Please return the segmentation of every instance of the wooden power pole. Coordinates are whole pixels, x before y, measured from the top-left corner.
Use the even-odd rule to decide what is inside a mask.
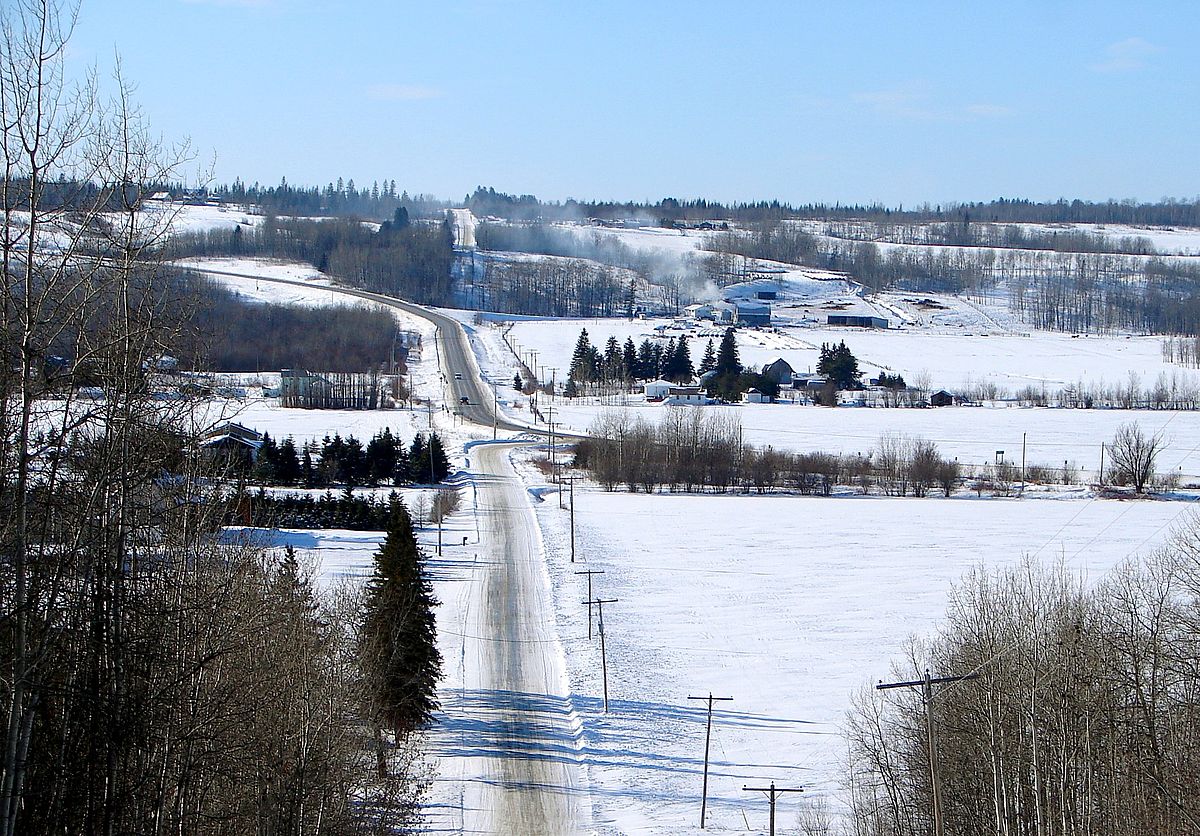
[[[575,518],[574,485],[575,479],[573,473],[569,478],[570,486],[570,562],[574,564],[576,551],[575,536]]]
[[[602,664],[602,672],[604,707],[605,713],[608,713],[609,706],[606,655],[605,634],[603,614],[603,605],[606,603],[616,603],[618,599],[591,599],[582,603],[590,605],[596,605],[598,609],[598,625],[601,644]]]
[[[583,571],[576,571],[575,575],[586,575],[588,579],[588,636],[589,642],[592,638],[592,607],[590,602],[593,598],[592,585],[592,576],[595,574],[603,574],[605,570],[587,570]]]
[[[931,781],[932,809],[935,836],[944,836],[944,827],[941,800],[940,783],[937,766],[936,741],[933,712],[934,685],[949,684],[977,678],[979,673],[932,678],[927,669],[922,680],[887,683],[880,682],[876,687],[878,691],[898,688],[921,687],[926,716],[927,746]]]
[[[778,794],[793,792],[803,792],[803,788],[777,788],[774,782],[771,782],[769,787],[756,787],[744,786],[743,791],[759,791],[767,793],[769,801],[769,832],[770,836],[774,836],[775,832],[775,819],[776,799]]]
[[[704,829],[705,825],[707,790],[709,758],[713,709],[713,702],[718,701],[732,701],[733,697],[714,697],[711,692],[706,696],[687,696],[688,700],[707,700],[707,721],[703,773],[701,817],[700,815],[700,828]]]

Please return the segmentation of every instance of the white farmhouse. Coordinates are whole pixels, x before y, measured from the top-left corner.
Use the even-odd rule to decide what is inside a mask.
[[[664,398],[669,394],[671,389],[677,387],[679,384],[660,379],[648,382],[643,387],[644,393],[646,400],[660,400]]]

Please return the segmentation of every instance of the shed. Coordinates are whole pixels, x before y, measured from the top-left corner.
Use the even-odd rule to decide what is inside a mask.
[[[934,392],[930,395],[929,400],[930,405],[936,407],[951,406],[961,402],[960,396],[943,389]]]
[[[743,401],[747,403],[771,403],[773,399],[756,388],[751,388],[743,394]]]
[[[828,314],[827,319],[827,324],[853,327],[889,329],[889,321],[883,317],[840,314]]]

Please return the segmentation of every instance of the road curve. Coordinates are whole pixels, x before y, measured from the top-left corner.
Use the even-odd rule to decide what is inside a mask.
[[[524,836],[568,836],[585,831],[587,790],[582,786],[576,718],[571,708],[565,661],[554,625],[554,611],[531,506],[509,459],[512,450],[529,442],[477,444],[470,454],[475,466],[481,554],[493,556],[472,588],[465,623],[452,625],[463,640],[463,691],[444,695],[443,707],[449,722],[471,730],[472,743],[458,756],[483,758],[481,779],[467,793],[472,801],[463,805],[460,828],[463,833],[520,834]],[[493,392],[484,384],[462,324],[450,317],[398,299],[352,288],[319,286],[329,290],[396,308],[432,322],[436,326],[441,370],[453,404],[465,395],[471,403],[458,406],[465,419],[483,426],[541,435],[541,431],[507,421],[493,412]],[[312,288],[312,283],[202,268],[186,268],[203,272]]]
[[[494,413],[494,393],[483,380],[464,329],[455,319],[422,306],[378,293],[334,285],[315,285],[309,282],[185,265],[176,265],[192,271],[315,289],[325,290],[373,302],[400,310],[429,321],[436,326],[441,371],[447,385],[447,399],[452,408],[457,408],[466,420],[488,427],[496,426],[499,430],[545,434],[541,430],[509,421],[502,416]],[[468,397],[469,404],[460,404],[461,397]]]

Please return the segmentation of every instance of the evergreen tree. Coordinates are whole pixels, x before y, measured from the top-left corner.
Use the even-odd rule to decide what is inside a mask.
[[[413,470],[409,452],[402,444],[397,443],[396,459],[393,471],[392,478],[393,484],[408,484],[414,482]]]
[[[620,345],[614,336],[610,336],[606,343],[602,361],[602,378],[612,383],[623,378],[623,357]]]
[[[427,724],[437,707],[436,685],[441,675],[441,658],[436,645],[436,621],[434,607],[438,604],[424,570],[410,515],[402,503],[396,502],[385,542],[375,555],[373,575],[368,584],[364,617],[359,629],[359,647],[363,670],[377,704],[380,718],[400,736]]]
[[[654,346],[648,338],[643,340],[638,349],[636,378],[648,380],[656,377],[657,367],[654,355]]]
[[[731,327],[726,329],[717,352],[715,368],[719,375],[739,375],[743,370],[737,352],[735,330]]]
[[[701,362],[697,373],[701,375],[716,368],[716,359],[714,345],[712,339],[709,339]]]
[[[369,482],[373,484],[383,481],[392,479],[396,467],[397,447],[395,439],[392,435],[389,428],[385,427],[382,431],[373,436],[368,443],[365,453],[366,465],[366,475]]]
[[[345,440],[337,464],[338,483],[353,486],[361,484],[365,481],[366,463],[364,450],[360,441],[351,434]]]
[[[568,379],[563,391],[564,397],[571,398],[577,397],[579,393],[577,385],[573,379]]]
[[[427,447],[427,453],[432,466],[435,481],[442,482],[450,475],[450,462],[445,452],[443,444],[437,432],[432,432]]]
[[[638,370],[637,351],[634,343],[631,337],[627,337],[622,349],[622,360],[624,375],[627,380],[637,379],[638,375]]]
[[[568,374],[568,378],[577,382],[588,382],[594,379],[594,372],[595,350],[591,345],[586,328],[582,329],[573,352]]]
[[[675,345],[674,354],[671,361],[671,372],[672,376],[667,378],[682,383],[690,383],[695,375],[695,371],[692,362],[686,334],[679,338]]]
[[[301,463],[296,449],[294,440],[292,436],[287,436],[279,445],[276,457],[276,479],[278,483],[285,485],[294,485],[301,477]]]
[[[252,471],[252,478],[260,484],[274,484],[277,478],[277,472],[278,450],[275,441],[264,431],[261,444],[257,452]]]
[[[836,345],[822,344],[817,367],[818,373],[828,377],[838,388],[849,388],[857,385],[861,374],[858,367],[858,362],[843,340]]]
[[[426,483],[430,478],[429,460],[423,433],[416,433],[409,450],[409,462],[410,478],[412,482],[420,484]]]
[[[514,375],[513,383],[513,387],[515,391],[519,392],[523,392],[523,383],[519,372]]]

